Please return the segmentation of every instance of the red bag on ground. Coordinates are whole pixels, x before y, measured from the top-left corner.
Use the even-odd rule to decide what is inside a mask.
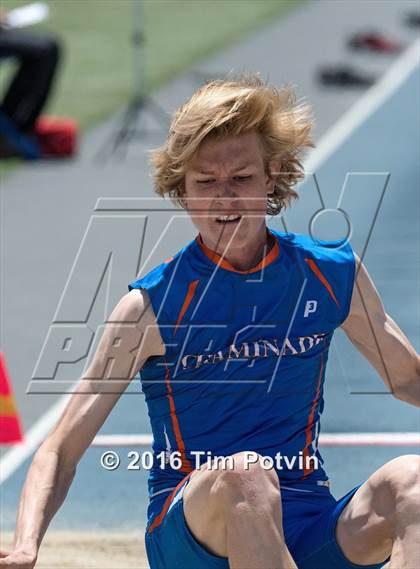
[[[72,156],[77,152],[79,127],[78,123],[73,119],[64,117],[42,116],[36,121],[34,132],[36,139],[41,151],[42,157],[57,157]]]

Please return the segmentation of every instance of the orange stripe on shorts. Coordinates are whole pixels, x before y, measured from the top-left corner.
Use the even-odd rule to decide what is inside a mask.
[[[165,501],[162,509],[160,513],[156,516],[151,524],[148,529],[148,533],[150,533],[163,522],[163,520],[170,506],[172,500],[180,488],[185,482],[191,474],[191,472],[186,475],[170,494]]]

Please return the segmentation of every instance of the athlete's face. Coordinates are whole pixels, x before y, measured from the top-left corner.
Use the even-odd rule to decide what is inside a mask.
[[[217,252],[223,252],[228,244],[230,250],[248,246],[257,240],[265,239],[266,226],[265,219],[267,204],[267,196],[274,191],[274,181],[265,173],[262,145],[256,132],[247,133],[222,139],[211,139],[203,143],[185,175],[185,192],[183,198],[186,207],[205,244]],[[224,216],[235,216],[235,220],[229,221],[223,220]]]

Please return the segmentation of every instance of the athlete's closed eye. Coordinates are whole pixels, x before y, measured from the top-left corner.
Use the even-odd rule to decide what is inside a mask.
[[[244,183],[252,179],[252,175],[248,174],[250,175],[241,175],[233,176],[232,180],[236,183]],[[202,179],[196,180],[196,183],[201,186],[209,186],[217,182],[214,178],[208,178],[206,179]]]
[[[237,182],[243,182],[241,183],[248,181],[252,178],[252,175],[246,175],[244,176],[234,176],[234,180]]]

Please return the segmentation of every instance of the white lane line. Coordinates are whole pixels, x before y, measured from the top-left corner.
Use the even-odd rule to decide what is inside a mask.
[[[420,39],[416,39],[378,81],[324,134],[319,144],[309,155],[304,164],[305,174],[314,173],[350,136],[364,121],[392,95],[409,76],[420,63]]]
[[[338,446],[342,447],[355,446],[420,446],[420,433],[414,432],[388,432],[356,433],[346,432],[344,433],[329,433],[321,434],[319,440],[320,446]]]
[[[413,446],[420,445],[420,433],[412,432],[371,432],[357,433],[345,432],[343,433],[325,433],[320,435],[319,440],[319,445],[325,447],[336,446],[343,447],[352,446]],[[122,434],[116,435],[97,435],[90,446],[97,447],[128,447],[132,446],[143,447],[150,447],[153,442],[152,434],[130,434],[126,435]]]
[[[67,394],[59,398],[25,435],[23,443],[17,444],[10,450],[5,455],[0,462],[0,485],[12,475],[29,456],[35,451],[58,420],[72,394]]]
[[[134,446],[147,447],[151,447],[153,442],[153,438],[151,434],[130,434],[126,435],[122,434],[116,435],[98,435],[92,440],[91,446],[98,447],[118,446],[125,447]]]
[[[343,116],[322,138],[316,149],[312,152],[305,163],[305,171],[312,174],[324,161],[328,159],[339,146],[351,135],[353,131],[389,97],[394,93],[418,64],[420,60],[420,40],[416,40],[397,60],[384,75],[377,84],[371,87]],[[68,399],[67,394],[55,403],[35,424],[25,435],[25,442],[6,452],[0,462],[0,484],[13,474],[42,441],[59,418]]]

